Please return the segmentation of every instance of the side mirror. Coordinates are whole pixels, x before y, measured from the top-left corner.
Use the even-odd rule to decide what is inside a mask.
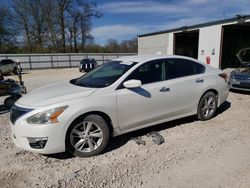
[[[141,86],[142,84],[140,80],[130,79],[132,80],[129,80],[123,83],[123,86],[127,88],[137,88]]]

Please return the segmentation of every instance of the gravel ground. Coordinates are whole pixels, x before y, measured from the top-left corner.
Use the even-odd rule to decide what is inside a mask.
[[[158,125],[147,129],[112,138],[109,145],[104,153],[98,156],[87,158],[80,158],[72,157],[64,153],[52,155],[41,155],[24,151],[15,147],[10,139],[9,113],[4,110],[2,104],[0,107],[0,187],[99,187],[150,187],[233,187],[250,187],[250,95],[246,93],[242,93],[230,92],[228,99],[218,111],[218,115],[212,119],[205,122],[197,121],[194,117],[190,117],[175,121]],[[81,75],[76,68],[72,69],[63,69],[32,71],[24,74],[24,80],[28,90],[50,83],[77,77]],[[153,142],[151,137],[145,136],[152,131],[156,131],[164,137],[165,141],[162,145],[157,145]],[[146,145],[137,145],[134,140],[130,140],[135,137],[140,137],[145,141]]]

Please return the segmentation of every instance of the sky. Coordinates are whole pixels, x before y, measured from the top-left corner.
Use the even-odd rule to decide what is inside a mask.
[[[97,5],[97,9],[103,13],[102,18],[93,18],[93,27],[91,32],[95,39],[95,43],[103,45],[107,42],[108,39],[117,39],[118,41],[127,40],[137,37],[137,35],[185,26],[203,23],[211,21],[224,19],[233,17],[237,14],[243,15],[250,14],[250,0],[133,0],[96,0]]]

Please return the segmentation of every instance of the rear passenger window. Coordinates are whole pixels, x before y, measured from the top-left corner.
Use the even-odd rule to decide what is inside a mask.
[[[168,79],[180,78],[181,77],[193,75],[195,74],[195,68],[193,63],[189,61],[187,61],[183,59],[169,59],[167,62],[167,71]]]
[[[168,61],[167,59],[167,64],[166,69],[167,67],[167,78],[170,79],[178,78],[182,77],[189,76],[202,73],[205,71],[205,67],[204,66],[192,61],[184,59],[169,59]]]
[[[194,62],[194,63],[196,74],[200,74],[205,72],[205,66],[202,65],[198,63]]]
[[[156,60],[148,62],[142,65],[133,72],[132,74],[128,76],[126,80],[135,79],[139,80],[144,84],[152,83],[165,80],[165,66],[164,59],[159,59],[161,60]]]

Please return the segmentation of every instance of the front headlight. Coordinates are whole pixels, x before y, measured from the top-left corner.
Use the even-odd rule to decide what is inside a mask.
[[[62,106],[64,107],[59,107],[51,109],[41,112],[38,113],[33,115],[28,118],[27,117],[27,122],[31,124],[46,124],[57,123],[58,121],[58,119],[57,119],[63,112],[68,106]]]

